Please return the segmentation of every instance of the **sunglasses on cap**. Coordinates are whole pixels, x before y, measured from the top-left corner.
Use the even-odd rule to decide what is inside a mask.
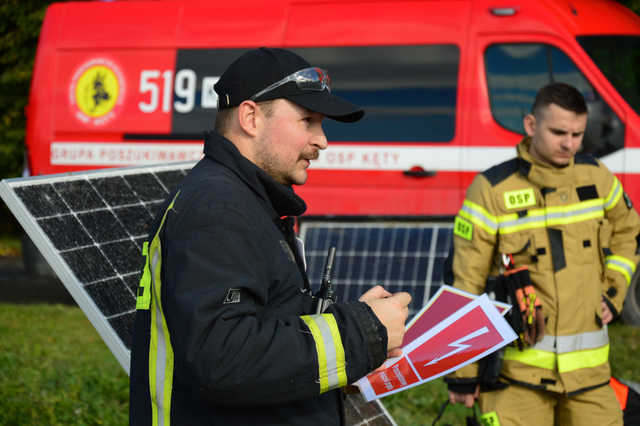
[[[330,78],[326,70],[316,67],[310,67],[299,70],[272,84],[250,97],[250,100],[254,101],[261,96],[289,82],[295,82],[299,89],[305,91],[309,90],[314,91],[322,91],[326,89],[330,92]]]

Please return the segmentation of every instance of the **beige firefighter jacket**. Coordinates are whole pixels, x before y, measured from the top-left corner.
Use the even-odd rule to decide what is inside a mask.
[[[529,155],[530,138],[525,138],[517,147],[518,157],[498,165],[476,176],[469,188],[454,225],[454,253],[452,265],[455,287],[477,294],[483,293],[487,276],[498,274],[501,254],[513,254],[515,267],[528,266],[546,321],[544,338],[534,346],[520,351],[514,345],[506,347],[501,374],[502,379],[556,392],[574,393],[607,383],[610,377],[608,358],[609,345],[606,326],[601,326],[600,317],[603,298],[607,300],[615,315],[621,311],[627,289],[640,258],[638,250],[640,222],[637,214],[619,181],[602,163],[588,155],[578,154],[567,167],[557,168],[538,162]],[[449,380],[464,382],[477,376],[477,364],[472,364],[453,373]]]

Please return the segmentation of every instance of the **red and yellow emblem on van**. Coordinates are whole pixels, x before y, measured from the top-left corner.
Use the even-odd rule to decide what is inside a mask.
[[[125,80],[119,68],[114,62],[104,58],[96,58],[82,64],[74,73],[69,89],[69,99],[73,114],[78,120],[86,124],[97,126],[101,126],[113,120],[117,115],[123,103],[125,91]]]

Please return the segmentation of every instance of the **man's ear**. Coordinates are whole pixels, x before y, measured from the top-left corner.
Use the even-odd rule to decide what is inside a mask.
[[[531,137],[535,134],[536,126],[537,125],[535,116],[532,114],[528,114],[523,118],[523,123],[524,129],[527,135]]]
[[[243,131],[249,136],[254,137],[258,134],[260,125],[260,117],[258,117],[258,107],[256,103],[250,100],[245,100],[238,106],[237,111],[238,124]]]

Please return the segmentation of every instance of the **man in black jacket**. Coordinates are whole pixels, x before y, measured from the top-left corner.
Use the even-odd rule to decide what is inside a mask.
[[[232,63],[214,87],[220,99],[215,131],[206,136],[203,158],[169,197],[157,218],[143,251],[147,260],[139,288],[131,364],[130,421],[132,425],[343,425],[342,388],[378,367],[389,356],[398,356],[410,299],[408,293],[391,294],[378,285],[354,302],[333,303],[321,314],[315,314],[314,304],[304,266],[303,256],[295,241],[292,216],[301,215],[307,207],[291,187],[306,182],[308,166],[328,144],[320,123],[325,116],[340,121],[358,121],[364,111],[330,93],[328,74],[288,50],[263,48],[249,51]]]

